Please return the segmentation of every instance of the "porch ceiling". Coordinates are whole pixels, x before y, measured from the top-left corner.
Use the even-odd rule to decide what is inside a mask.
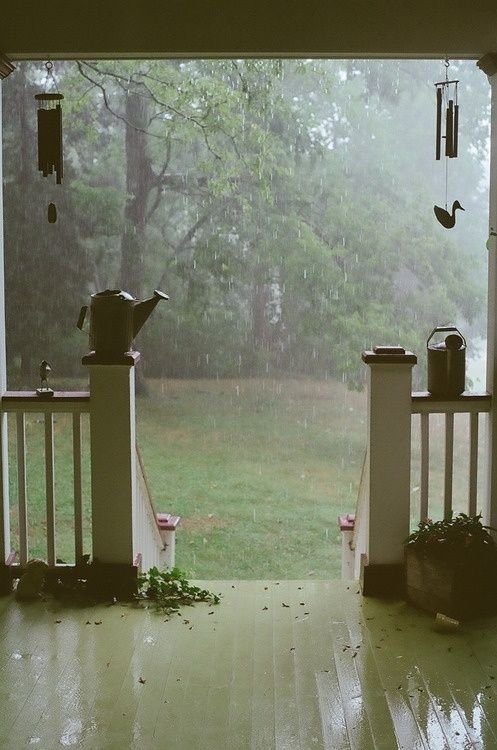
[[[173,0],[122,3],[118,0],[88,0],[84,4],[59,0],[43,3],[26,1],[5,3],[1,11],[0,50],[12,58],[32,57],[187,56],[260,55],[299,56],[426,57],[479,58],[485,53],[497,50],[497,17],[494,0],[483,0],[469,5],[461,0],[422,0],[410,3],[393,0],[360,0],[339,3],[328,0]]]
[[[497,747],[497,636],[495,618],[468,625],[459,633],[444,635],[432,631],[432,617],[415,611],[402,602],[388,603],[361,597],[354,582],[308,581],[242,581],[208,582],[209,589],[225,592],[219,607],[200,604],[169,618],[130,606],[64,607],[43,603],[20,606],[7,597],[0,600],[0,746],[6,748],[36,747],[133,748],[184,750],[247,750],[251,747],[330,750],[392,750],[396,748],[438,748],[448,750]]]

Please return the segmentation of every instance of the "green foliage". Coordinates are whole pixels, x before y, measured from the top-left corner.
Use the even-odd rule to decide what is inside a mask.
[[[209,591],[193,585],[186,578],[186,574],[176,567],[169,570],[160,570],[156,567],[152,567],[147,573],[138,578],[139,597],[152,601],[157,608],[169,614],[179,611],[181,606],[191,606],[197,602],[207,602],[211,604],[219,604],[220,596]]]
[[[63,194],[36,173],[34,94],[40,77],[40,63],[24,63],[4,82],[5,204],[7,275],[7,312],[10,356],[27,370],[32,349],[49,358],[54,338],[67,342],[67,355],[53,365],[67,372],[73,347],[69,327],[91,291],[125,285],[138,297],[162,286],[171,296],[170,313],[156,313],[138,339],[148,374],[188,377],[279,374],[283,372],[338,378],[354,388],[363,385],[360,351],[379,343],[401,344],[421,355],[428,332],[441,322],[456,321],[470,338],[483,330],[486,212],[485,162],[488,157],[488,86],[473,62],[451,63],[461,81],[460,155],[450,174],[451,189],[467,210],[451,233],[436,224],[432,204],[443,204],[444,174],[433,159],[433,80],[440,80],[441,66],[435,61],[245,60],[102,60],[57,63],[55,74],[65,96],[63,113],[65,166]],[[60,220],[49,227],[44,213],[49,196],[58,204]],[[18,301],[28,286],[34,296],[23,317],[17,314]],[[140,103],[138,119],[130,118],[133,103]],[[133,159],[131,143],[140,143],[139,156]]]
[[[427,520],[419,523],[418,529],[411,533],[406,542],[409,545],[422,546],[434,551],[438,549],[455,553],[465,550],[474,550],[483,547],[495,548],[495,542],[490,533],[491,527],[483,525],[481,521],[481,514],[470,516],[464,513],[460,513],[454,517],[452,511],[447,518],[437,521]]]

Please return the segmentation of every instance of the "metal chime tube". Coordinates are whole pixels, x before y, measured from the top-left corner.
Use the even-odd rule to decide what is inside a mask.
[[[437,87],[436,91],[437,99],[436,129],[436,160],[440,160],[441,156],[441,133],[442,111],[442,88]]]
[[[453,157],[453,110],[454,104],[453,100],[449,100],[446,112],[446,132],[445,155],[449,157]]]
[[[453,134],[453,141],[452,156],[457,158],[458,154],[458,129],[459,109],[459,105],[455,103],[454,111]]]

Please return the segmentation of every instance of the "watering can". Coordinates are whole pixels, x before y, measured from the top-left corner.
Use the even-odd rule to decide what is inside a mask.
[[[120,357],[133,348],[133,341],[159,301],[169,299],[168,295],[158,290],[154,290],[154,294],[151,298],[141,301],[136,299],[126,291],[109,289],[91,295],[90,314],[90,332],[89,337],[90,349],[100,356],[107,358]],[[82,306],[77,323],[78,328],[82,329],[89,306]]]
[[[434,327],[427,341],[428,390],[431,395],[439,397],[454,397],[460,395],[465,389],[465,366],[466,344],[464,337],[456,327],[451,325]],[[430,344],[434,335],[439,333],[447,333],[443,341],[434,341]]]

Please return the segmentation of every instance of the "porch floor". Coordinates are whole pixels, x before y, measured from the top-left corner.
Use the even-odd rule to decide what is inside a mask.
[[[49,750],[59,747],[104,749],[225,750],[311,750],[360,750],[497,748],[497,617],[478,621],[446,636],[432,630],[432,618],[402,603],[363,599],[354,583],[308,581],[244,581],[204,582],[209,589],[224,594],[220,606],[198,605],[170,618],[129,605],[70,608],[51,601],[19,605],[9,596],[0,600],[0,747],[12,750],[25,747]]]

